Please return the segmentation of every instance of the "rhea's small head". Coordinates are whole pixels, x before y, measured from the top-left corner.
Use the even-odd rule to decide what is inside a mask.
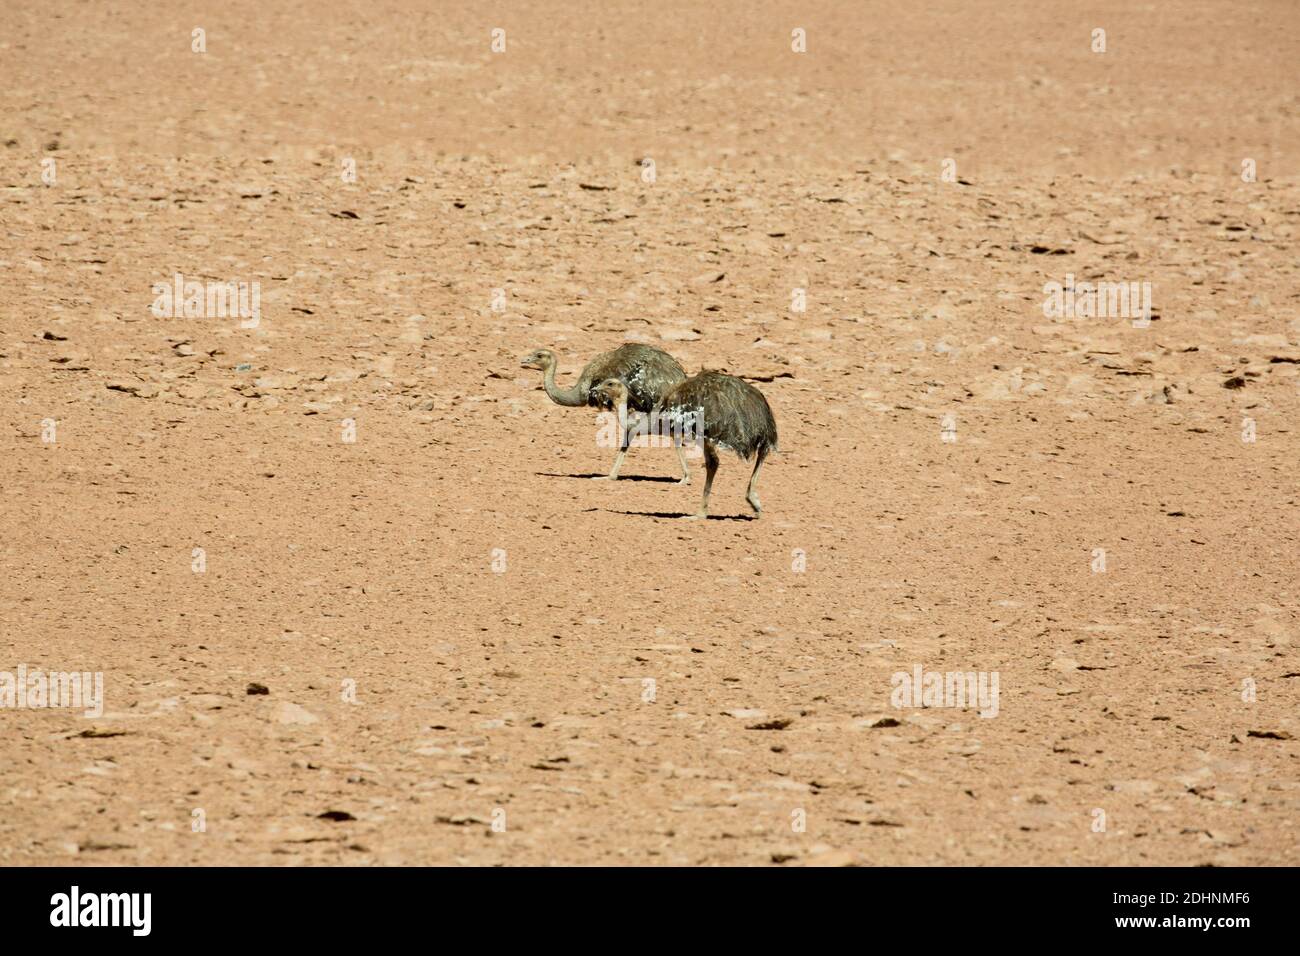
[[[553,352],[547,349],[538,349],[524,356],[521,361],[521,367],[540,370],[544,370],[555,365],[555,356]]]
[[[626,386],[623,382],[617,379],[612,378],[605,380],[593,389],[593,393],[600,407],[615,408],[626,402],[628,394]]]

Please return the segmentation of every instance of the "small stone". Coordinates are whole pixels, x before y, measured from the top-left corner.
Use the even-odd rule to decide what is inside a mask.
[[[846,850],[828,850],[809,857],[803,865],[813,867],[850,867],[858,865],[856,857],[850,852]]]
[[[319,718],[299,705],[289,702],[282,702],[277,711],[277,721],[284,725],[307,725],[317,723]]]

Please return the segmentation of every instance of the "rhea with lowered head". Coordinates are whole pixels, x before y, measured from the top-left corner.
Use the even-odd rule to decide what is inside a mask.
[[[624,387],[626,399],[619,417],[621,439],[619,451],[610,473],[600,479],[617,480],[631,438],[632,426],[628,423],[627,408],[641,415],[648,414],[671,389],[685,381],[687,377],[683,368],[670,354],[652,346],[628,342],[614,350],[598,355],[585,366],[575,384],[567,389],[557,386],[555,379],[557,364],[555,353],[547,349],[537,349],[522,359],[521,366],[544,371],[543,385],[546,393],[554,403],[569,407],[612,407],[596,393],[596,385],[609,380],[617,381]],[[680,483],[689,483],[689,473],[680,445],[675,445],[682,472]]]
[[[683,441],[703,441],[706,475],[700,509],[692,518],[706,518],[712,482],[719,464],[719,449],[732,451],[744,460],[756,459],[745,498],[757,516],[761,515],[761,504],[756,491],[758,473],[767,456],[777,449],[778,436],[774,417],[763,393],[742,379],[717,371],[705,370],[672,388],[658,401],[652,412],[660,429],[665,428],[674,436],[674,443],[679,449]],[[601,404],[607,403],[618,410],[622,419],[629,396],[626,386],[618,379],[607,379],[594,389]]]

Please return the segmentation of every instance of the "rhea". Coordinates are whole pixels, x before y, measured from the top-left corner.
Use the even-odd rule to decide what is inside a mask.
[[[636,425],[628,421],[627,408],[641,415],[649,414],[660,399],[687,377],[683,367],[668,353],[650,345],[627,343],[614,350],[598,355],[583,368],[575,384],[567,389],[557,386],[555,379],[557,364],[555,353],[548,349],[537,349],[522,359],[521,366],[544,371],[543,384],[546,394],[554,403],[569,407],[609,407],[595,392],[597,384],[612,379],[624,386],[626,401],[619,417],[620,447],[610,473],[598,479],[617,480]],[[683,474],[679,483],[689,483],[689,472],[680,444],[674,444]]]
[[[757,516],[761,515],[761,505],[756,489],[759,470],[769,454],[777,449],[778,437],[775,420],[767,400],[758,389],[739,378],[717,371],[705,370],[672,388],[659,400],[652,412],[658,428],[669,431],[679,449],[683,443],[703,442],[706,477],[699,511],[692,518],[706,518],[712,483],[719,465],[718,449],[729,450],[745,460],[755,459],[746,495],[747,501]],[[615,378],[601,382],[595,390],[600,400],[619,410],[621,421],[629,395],[626,386]]]

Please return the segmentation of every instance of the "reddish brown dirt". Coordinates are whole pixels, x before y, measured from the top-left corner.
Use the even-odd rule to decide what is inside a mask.
[[[4,426],[0,670],[103,671],[105,712],[0,708],[0,862],[7,864],[770,864],[1296,864],[1300,810],[1297,507],[1300,317],[1296,247],[1300,14],[1292,3],[1030,4],[791,4],[622,4],[224,3],[79,4],[60,0],[6,10],[0,98],[0,402]],[[688,522],[702,482],[586,480],[611,464],[592,412],[551,405],[518,357],[547,345],[570,383],[586,359],[627,339],[659,343],[686,364],[754,376],[776,411],[783,451],[763,471],[764,518],[744,520],[745,465],[724,458],[709,522]],[[155,317],[151,286],[174,276],[261,283],[261,320]],[[1067,277],[1152,283],[1154,321],[1044,315],[1042,285]],[[999,711],[891,707],[891,676],[916,668],[998,673]],[[666,479],[675,468],[668,450],[633,449],[625,475]],[[207,53],[190,52],[192,28],[206,28]],[[808,53],[790,51],[793,28],[807,29]],[[1107,29],[1107,52],[1090,50],[1092,28]],[[506,52],[490,52],[492,28],[506,28]]]

